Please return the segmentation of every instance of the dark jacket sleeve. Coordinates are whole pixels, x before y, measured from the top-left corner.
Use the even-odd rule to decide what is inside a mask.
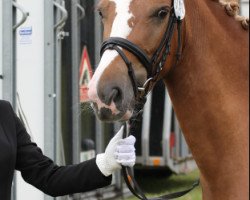
[[[70,194],[83,192],[92,190],[109,185],[111,182],[112,177],[105,177],[99,170],[96,164],[95,159],[90,160],[77,165],[63,166],[58,166],[54,164],[52,160],[45,156],[43,154],[40,148],[38,148],[36,144],[32,142],[29,135],[26,131],[24,127],[18,117],[13,113],[16,126],[17,138],[17,152],[16,169],[21,171],[22,176],[26,182],[31,184],[45,193],[52,196],[60,196]]]

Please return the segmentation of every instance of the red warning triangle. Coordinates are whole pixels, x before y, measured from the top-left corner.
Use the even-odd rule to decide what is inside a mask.
[[[89,101],[88,94],[87,96],[88,88],[88,84],[91,79],[93,75],[92,68],[90,62],[89,56],[88,53],[87,48],[88,47],[84,46],[82,54],[81,62],[80,67],[80,83],[79,81],[80,87],[80,100],[81,102],[85,102]]]

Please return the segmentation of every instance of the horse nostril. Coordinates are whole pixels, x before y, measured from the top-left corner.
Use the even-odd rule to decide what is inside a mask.
[[[122,98],[121,91],[119,88],[113,88],[111,92],[108,96],[107,101],[106,100],[107,105],[110,105],[112,102],[113,101],[116,103],[120,101],[121,101]]]

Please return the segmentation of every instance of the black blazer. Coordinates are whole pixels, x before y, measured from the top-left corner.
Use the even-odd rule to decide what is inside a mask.
[[[75,193],[83,192],[95,189],[109,185],[111,182],[112,177],[105,177],[99,170],[94,159],[82,163],[77,165],[63,166],[57,166],[52,160],[45,156],[43,154],[41,150],[35,143],[31,142],[29,134],[26,131],[24,127],[14,112],[10,104],[7,102],[0,100],[0,200],[10,200],[13,175],[15,169],[20,171],[25,181],[31,184],[45,193],[52,196],[60,196]]]

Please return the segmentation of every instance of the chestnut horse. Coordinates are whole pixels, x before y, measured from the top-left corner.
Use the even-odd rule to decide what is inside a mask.
[[[208,0],[185,0],[186,15],[183,19],[181,33],[181,56],[177,63],[176,54],[179,45],[176,27],[171,44],[171,51],[157,79],[163,79],[167,87],[176,113],[187,142],[200,171],[203,196],[203,200],[247,200],[249,195],[249,101],[249,34],[248,30],[249,20],[237,14],[239,8],[236,1]],[[150,59],[159,46],[169,22],[169,15],[173,1],[169,0],[101,0],[98,6],[104,28],[104,40],[113,37],[123,38],[131,42],[144,51]],[[119,46],[116,50],[108,49],[104,51],[98,67],[89,85],[89,96],[93,103],[93,107],[101,120],[110,121],[117,120],[121,121],[128,120],[132,117],[136,102],[133,85],[129,76],[127,65],[118,50],[122,52],[133,65],[134,75],[139,86],[143,85],[147,79],[148,73],[140,60],[132,53]]]

